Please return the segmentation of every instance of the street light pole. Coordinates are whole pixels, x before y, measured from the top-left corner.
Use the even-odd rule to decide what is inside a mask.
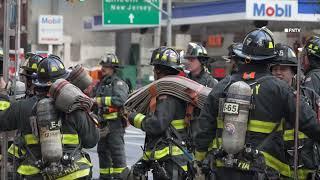
[[[172,0],[167,0],[167,12],[162,9],[162,1],[160,0],[159,0],[160,2],[160,6],[161,8],[160,8],[156,5],[151,2],[149,1],[151,0],[145,0],[146,4],[147,3],[167,16],[167,46],[169,46],[169,48],[172,44]],[[161,28],[161,18],[159,24],[160,22],[159,28]]]
[[[172,46],[172,21],[171,23],[172,19],[171,20],[172,16],[172,0],[167,0],[167,14],[168,12],[167,17],[167,46],[170,47]]]

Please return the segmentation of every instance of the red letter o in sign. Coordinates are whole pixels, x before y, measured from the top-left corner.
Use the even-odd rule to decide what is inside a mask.
[[[266,14],[269,16],[273,16],[275,12],[275,11],[272,7],[268,7],[266,10]]]

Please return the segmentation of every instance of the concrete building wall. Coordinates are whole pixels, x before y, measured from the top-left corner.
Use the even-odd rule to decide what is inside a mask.
[[[69,39],[71,44],[69,48],[54,46],[54,53],[62,57],[65,55],[65,51],[70,51],[70,59],[64,59],[66,66],[68,66],[79,63],[89,66],[93,66],[96,64],[91,61],[96,61],[107,51],[115,52],[115,33],[106,31],[96,32],[84,31],[82,21],[84,17],[98,15],[102,13],[102,0],[90,0],[83,2],[74,1],[76,2],[72,3],[63,0],[30,0],[29,9],[29,14],[30,20],[28,25],[29,29],[28,43],[31,44],[32,50],[47,50],[47,45],[39,45],[37,42],[38,15],[52,14],[53,15],[62,15],[64,18],[64,35],[70,37]]]

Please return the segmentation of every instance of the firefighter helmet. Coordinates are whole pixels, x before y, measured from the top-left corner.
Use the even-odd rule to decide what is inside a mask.
[[[234,60],[236,56],[237,58],[237,56],[234,51],[234,49],[237,49],[237,47],[241,47],[243,45],[240,43],[235,43],[231,44],[230,46],[228,46],[227,50],[228,48],[228,55],[226,56],[222,56],[222,57],[226,62],[230,62],[233,58]]]
[[[29,53],[26,54],[26,59],[24,63],[21,67],[21,71],[20,74],[23,75],[30,77],[31,77],[32,74],[37,72],[38,64],[43,58],[43,57],[37,54],[29,52]]]
[[[320,58],[320,38],[317,36],[313,36],[307,40],[306,44],[304,49],[308,56],[314,56],[318,58]]]
[[[276,56],[276,52],[275,52],[273,35],[271,31],[267,28],[266,27],[262,27],[262,28],[254,30],[248,33],[245,38],[241,46],[235,48],[234,51],[236,55],[247,60],[248,61],[257,61],[268,60],[275,57]]]
[[[51,86],[54,81],[61,78],[65,79],[69,76],[69,72],[67,71],[66,70],[63,63],[59,57],[54,55],[50,55],[50,56],[41,60],[38,65],[37,72],[37,79],[33,81],[34,85],[42,87]]]
[[[154,65],[153,66],[157,65],[161,65],[169,67],[174,69],[178,71],[180,64],[180,56],[178,52],[171,48],[170,48],[163,46],[162,47],[155,49],[152,54],[151,59],[150,65]]]
[[[207,55],[207,51],[202,45],[192,42],[191,41],[188,45],[187,50],[184,56],[185,59],[193,58],[197,58],[201,63],[205,63],[209,58],[208,53]]]
[[[118,58],[115,54],[111,53],[108,53],[104,55],[101,58],[100,65],[106,67],[112,67],[117,68],[121,67],[120,64],[120,62]]]
[[[289,66],[297,66],[298,64],[297,56],[296,55],[292,48],[286,45],[282,44],[278,43],[280,44],[276,44],[275,48],[277,53],[277,57],[275,59],[272,64],[286,65]]]

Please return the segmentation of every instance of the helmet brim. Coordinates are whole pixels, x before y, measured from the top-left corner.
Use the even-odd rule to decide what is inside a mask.
[[[125,66],[120,65],[106,64],[100,62],[99,64],[103,67],[107,67],[116,68],[122,68]]]
[[[51,81],[40,81],[37,79],[33,80],[33,84],[38,87],[48,87],[52,85],[57,79],[66,79],[70,76],[70,72],[69,71],[65,71],[67,72],[63,75],[56,78],[55,78],[53,82]]]
[[[239,45],[235,48],[233,50],[236,55],[242,58],[251,60],[258,61],[266,60],[276,57],[276,55],[266,56],[254,56],[248,55],[242,52],[242,49],[243,45],[241,44]]]
[[[297,67],[297,65],[295,64],[281,63],[272,63],[271,62],[270,67],[278,65],[283,66],[288,66]]]

